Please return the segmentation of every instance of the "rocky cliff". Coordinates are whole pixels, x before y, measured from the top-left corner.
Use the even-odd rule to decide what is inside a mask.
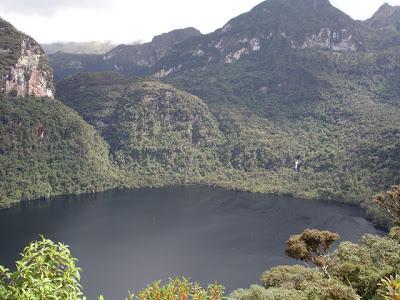
[[[17,31],[14,27],[4,20],[0,19],[0,66],[1,82],[0,80],[1,91],[13,97],[24,97],[28,96],[53,98],[53,74],[48,62],[46,55],[38,43],[30,37]]]

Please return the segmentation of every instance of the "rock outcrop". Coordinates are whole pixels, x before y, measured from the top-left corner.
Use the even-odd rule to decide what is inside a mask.
[[[29,96],[54,98],[52,87],[52,74],[51,70],[48,66],[47,58],[41,47],[32,39],[27,37],[22,40],[21,44],[20,55],[15,65],[11,66],[9,74],[5,76],[5,93],[15,97],[24,97]]]
[[[329,0],[268,0],[261,3],[248,12],[232,19],[223,27],[210,34],[194,37],[181,43],[170,51],[153,67],[154,71],[152,74],[163,77],[170,76],[179,71],[184,72],[219,64],[232,65],[244,60],[256,60],[262,57],[274,56],[278,53],[289,51],[293,49],[314,49],[331,51],[350,52],[365,49],[362,42],[365,38],[363,26],[330,4]]]
[[[45,54],[40,45],[32,38],[19,31],[8,22],[0,18],[0,92],[16,97],[24,97],[28,96],[39,97],[46,97],[53,98],[53,74]]]
[[[314,34],[306,39],[303,44],[301,48],[303,49],[310,48],[327,49],[335,51],[356,51],[357,47],[352,34],[348,32],[347,28],[339,31],[334,31],[329,28],[322,28],[318,34]]]

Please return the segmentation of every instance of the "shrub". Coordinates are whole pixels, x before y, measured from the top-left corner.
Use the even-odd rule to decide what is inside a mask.
[[[360,299],[359,297],[352,288],[347,286],[336,279],[328,279],[322,272],[317,269],[313,269],[298,265],[293,266],[279,266],[265,272],[264,273],[261,278],[261,282],[266,289],[275,289],[275,293],[279,293],[277,289],[295,292],[296,291],[301,291],[306,299],[324,299],[347,300]]]
[[[380,296],[381,296],[386,300],[400,300],[400,275],[396,275],[395,277],[391,276],[381,280],[381,283],[379,284],[380,288],[378,292]]]
[[[72,257],[67,246],[60,243],[56,244],[49,240],[43,238],[39,241],[33,242],[24,249],[21,260],[17,261],[16,266],[16,271],[12,273],[8,270],[4,268],[0,268],[0,296],[4,299],[16,300],[25,299],[36,299],[40,300],[51,299],[58,299],[73,300],[84,299],[79,282],[80,280],[80,270],[76,265],[76,259]]]
[[[199,300],[221,300],[223,296],[224,287],[216,283],[215,284],[211,284],[205,289],[201,287],[198,283],[193,283],[188,280],[184,278],[176,278],[170,280],[168,284],[162,285],[160,281],[156,281],[144,289],[138,292],[137,299],[142,300],[184,300],[188,299]],[[129,299],[133,299],[132,294]]]

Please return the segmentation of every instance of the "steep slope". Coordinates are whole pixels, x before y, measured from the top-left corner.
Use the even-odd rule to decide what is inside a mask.
[[[386,28],[391,27],[397,31],[400,31],[400,7],[398,6],[392,6],[386,3],[385,2],[371,18],[365,21],[366,24],[371,28],[378,29],[382,29]]]
[[[0,208],[21,200],[27,200],[63,194],[72,194],[102,191],[117,185],[117,174],[109,159],[108,152],[108,146],[93,128],[86,123],[74,112],[66,107],[57,100],[51,101],[36,98],[12,99],[0,95]]]
[[[54,71],[54,78],[55,82],[72,75],[82,72],[98,72],[110,70],[114,70],[114,66],[112,64],[104,63],[103,58],[102,60],[103,55],[93,54],[76,54],[59,52],[52,54],[48,55],[51,66]]]
[[[400,145],[398,141],[400,118],[399,94],[400,50],[388,36],[364,22],[355,21],[325,0],[267,0],[250,11],[231,20],[222,28],[210,34],[194,36],[174,45],[159,58],[145,61],[140,67],[136,62],[123,65],[125,75],[151,74],[200,98],[195,97],[153,80],[130,81],[111,73],[78,75],[60,82],[57,95],[98,130],[111,146],[113,158],[129,177],[129,186],[186,182],[200,182],[245,190],[292,194],[303,197],[341,200],[347,202],[358,203],[390,185],[400,181]],[[201,115],[202,125],[200,144],[193,135],[196,115]],[[296,160],[301,162],[301,173],[293,170]],[[114,55],[109,62],[121,55]]]
[[[356,51],[365,47],[365,31],[363,27],[348,16],[331,5],[328,0],[269,0],[261,3],[250,11],[231,20],[222,28],[209,35],[191,39],[182,43],[171,51],[159,64],[156,76],[163,77],[174,71],[218,63],[231,64],[247,56],[260,54],[271,55],[287,49],[322,49],[338,51]]]
[[[103,59],[106,61],[111,60],[115,66],[116,70],[124,70],[125,67],[131,65],[136,65],[142,67],[150,67],[156,64],[159,60],[165,56],[168,51],[178,44],[193,37],[200,36],[201,32],[194,28],[186,28],[171,31],[154,37],[152,41],[148,43],[136,45],[121,45],[113,49],[106,53]]]
[[[16,30],[11,24],[0,18],[0,76],[1,80],[0,91],[13,96],[20,97],[29,96],[48,97],[53,98],[53,86],[52,82],[53,76],[52,72],[49,66],[47,58],[40,46],[31,38]]]
[[[249,12],[230,21],[221,29],[211,34],[186,41],[178,45],[163,58],[154,69],[154,74],[163,80],[202,98],[216,116],[228,141],[227,159],[235,169],[243,170],[258,181],[267,191],[288,192],[307,197],[340,199],[357,202],[369,197],[372,193],[400,180],[397,135],[399,131],[399,89],[391,89],[398,81],[399,51],[378,43],[377,33],[331,6],[328,1],[296,0],[267,0]],[[295,159],[301,160],[303,170],[299,173],[293,173]]]
[[[218,148],[222,141],[222,137],[217,123],[205,104],[199,98],[178,90],[171,86],[156,81],[142,80],[133,81],[124,79],[116,73],[94,73],[92,74],[79,74],[61,81],[57,86],[57,96],[67,105],[80,113],[85,120],[97,128],[103,137],[110,145],[113,158],[120,167],[126,171],[126,176],[130,178],[130,184],[136,185],[145,182],[149,184],[159,184],[201,181],[203,177],[210,174],[220,167],[218,159]]]
[[[121,45],[109,51],[103,55],[85,54],[76,54],[59,52],[49,55],[50,62],[55,72],[55,78],[57,81],[74,74],[82,72],[117,71],[123,74],[130,76],[144,75],[150,72],[149,68],[158,62],[173,46],[193,37],[201,35],[198,29],[190,28],[176,30],[154,37],[152,41],[148,43],[135,45]]]
[[[0,82],[1,88],[0,97],[0,207],[4,207],[18,201],[63,194],[101,191],[116,186],[118,182],[118,177],[114,167],[109,159],[108,146],[95,130],[81,119],[77,114],[57,100],[53,99],[52,92],[52,73],[47,63],[47,58],[38,44],[31,38],[16,30],[8,23],[1,19],[0,26],[0,71],[2,75]]]

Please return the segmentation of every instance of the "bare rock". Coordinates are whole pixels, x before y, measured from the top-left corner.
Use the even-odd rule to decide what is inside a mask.
[[[48,65],[46,56],[42,49],[33,39],[27,37],[22,40],[21,45],[20,55],[15,65],[11,67],[9,74],[5,77],[5,93],[15,97],[24,97],[29,96],[54,98],[52,87],[52,72]]]

